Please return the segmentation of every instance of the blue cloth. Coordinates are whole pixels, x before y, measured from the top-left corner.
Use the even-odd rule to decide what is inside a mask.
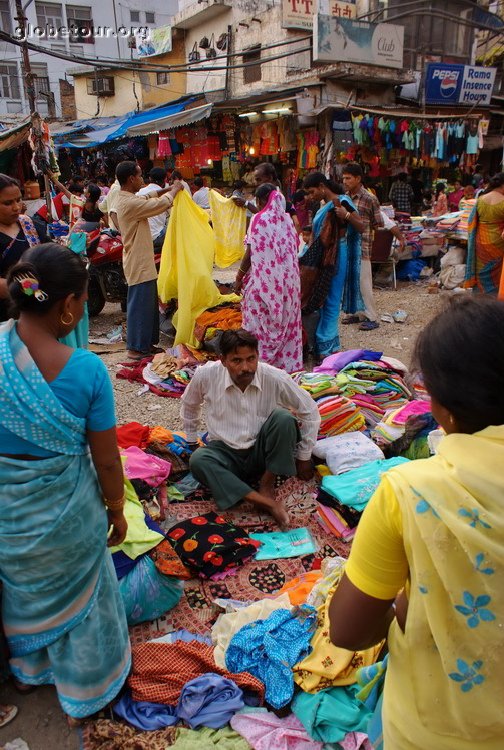
[[[109,375],[105,365],[97,355],[82,349],[76,349],[56,378],[47,384],[38,370],[33,376],[37,382],[43,381],[42,386],[55,412],[66,412],[64,420],[72,418],[77,419],[79,424],[84,422],[85,430],[100,431],[109,429],[115,426],[115,412],[113,390]],[[8,379],[0,378],[0,453],[6,453],[10,455],[33,455],[43,457],[53,456],[61,452],[57,447],[50,447],[51,433],[49,425],[44,432],[44,440],[34,442],[33,428],[29,428],[24,419],[14,427],[8,427],[14,415],[8,418],[3,396],[8,386]],[[16,342],[20,340],[14,328],[11,332],[11,339]],[[47,420],[47,415],[35,418]],[[40,430],[36,428],[37,435]]]
[[[336,476],[332,475],[323,477],[322,482],[322,489],[343,505],[349,506],[359,512],[363,511],[369,501],[376,490],[384,473],[395,466],[408,462],[407,458],[401,456],[388,459],[372,461],[360,467]]]
[[[183,582],[175,578],[160,573],[152,560],[147,554],[137,559],[136,566],[119,581],[119,588],[123,602],[128,624],[132,625],[155,619],[161,616],[178,604],[183,594]]]
[[[128,690],[120,699],[113,708],[115,714],[136,728],[141,730],[152,731],[176,724],[178,720],[175,707],[173,706],[143,701],[134,701]]]
[[[315,608],[304,605],[292,611],[285,609],[276,610],[268,618],[243,626],[232,638],[226,652],[226,665],[229,671],[235,673],[246,671],[260,679],[265,685],[265,699],[274,708],[281,708],[289,703],[293,696],[294,686],[292,667],[310,653],[311,649],[310,643],[317,620]]]
[[[152,346],[157,344],[159,340],[159,314],[157,284],[156,280],[150,281],[128,286],[127,297],[127,349],[149,355]]]
[[[262,543],[256,554],[256,560],[265,560],[280,559],[298,557],[314,553],[316,550],[310,531],[306,528],[300,528],[282,532],[249,533],[249,537]]]
[[[0,360],[2,367],[0,374],[0,424],[4,429],[38,447],[58,454],[82,456],[88,452],[86,436],[86,422],[84,418],[73,414],[67,410],[54,393],[35,364],[25,345],[18,336],[15,322],[10,320],[0,325]]]
[[[55,396],[17,335],[13,320],[0,326],[0,357],[3,367],[0,377],[0,424],[37,446],[43,445],[60,455],[38,461],[0,457],[0,481],[5,500],[0,505],[0,579],[3,584],[2,615],[11,655],[11,669],[17,679],[28,684],[55,684],[63,710],[77,719],[95,713],[116,696],[127,676],[130,666],[130,646],[126,620],[110,555],[106,547],[108,522],[96,475],[89,455],[85,432],[86,421],[69,413]]]
[[[360,289],[361,235],[348,223],[345,236],[339,239],[337,265],[325,303],[321,310],[316,333],[316,343],[317,351],[320,356],[326,356],[340,349],[339,328],[339,316],[342,309],[347,313],[354,313],[363,307]],[[318,210],[313,220],[312,229],[314,240],[319,237],[326,215],[334,207],[331,201]],[[340,202],[355,210],[355,206],[349,196],[341,195]]]
[[[297,694],[292,704],[292,711],[302,723],[310,737],[315,740],[329,743],[342,741],[348,732],[361,732],[365,733],[371,713],[369,709],[356,698],[358,688],[355,684],[347,687],[334,687],[311,694],[302,691]]]
[[[368,722],[366,731],[374,750],[383,750],[384,745],[382,713],[383,691],[388,663],[388,653],[383,660],[368,667],[362,667],[358,669],[356,675],[358,684],[361,689],[357,694],[357,698],[364,703],[368,710],[372,712]]]
[[[179,629],[179,630],[172,632],[158,638],[154,639],[156,642],[173,643],[177,641],[189,642],[196,641],[208,645],[212,645],[212,641],[211,637],[189,632],[185,629]]]
[[[82,317],[73,331],[66,336],[60,339],[60,342],[74,348],[80,348],[87,349],[89,332],[89,322],[88,307],[86,302],[84,312]],[[87,236],[85,232],[75,232],[70,235],[70,240],[69,247],[76,255],[86,255],[86,246]]]
[[[178,718],[186,722],[191,729],[204,726],[216,729],[221,728],[226,725],[235,713],[244,707],[243,692],[232,680],[213,673],[207,673],[187,682],[182,689],[176,712]]]

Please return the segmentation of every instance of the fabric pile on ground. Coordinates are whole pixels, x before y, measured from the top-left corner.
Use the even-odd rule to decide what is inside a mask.
[[[197,317],[194,328],[194,337],[200,346],[208,350],[216,352],[221,335],[226,330],[242,328],[242,315],[240,305],[236,303],[232,304],[227,303],[207,310]]]
[[[154,747],[201,748],[237,748],[321,750],[325,743],[338,743],[338,747],[371,749],[368,738],[379,733],[379,692],[372,687],[384,672],[379,662],[383,644],[356,653],[336,647],[329,640],[328,604],[343,575],[350,544],[362,513],[385,472],[436,441],[428,439],[434,424],[421,382],[410,388],[406,368],[399,362],[382,357],[382,353],[358,350],[328,357],[317,374],[297,373],[293,379],[318,402],[322,417],[321,433],[313,454],[323,481],[306,483],[294,478],[280,483],[275,493],[290,515],[292,529],[279,533],[271,517],[245,502],[218,514],[209,492],[189,472],[186,436],[161,427],[131,423],[117,429],[126,472],[127,516],[132,528],[122,546],[112,552],[131,624],[133,666],[128,685],[114,707],[117,723],[98,721],[83,731],[83,750]],[[367,399],[365,408],[357,400]]]

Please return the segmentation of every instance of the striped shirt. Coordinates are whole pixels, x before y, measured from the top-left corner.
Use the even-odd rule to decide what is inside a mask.
[[[302,460],[309,460],[317,439],[320,417],[316,404],[308,393],[295,384],[287,373],[268,364],[260,362],[253,380],[243,392],[233,382],[226,368],[218,360],[199,367],[182,397],[181,415],[188,442],[196,442],[203,402],[206,407],[206,422],[210,440],[221,440],[233,449],[247,449],[254,445],[259,431],[274,409],[283,408],[291,410],[299,421],[301,439],[297,446],[296,457]]]

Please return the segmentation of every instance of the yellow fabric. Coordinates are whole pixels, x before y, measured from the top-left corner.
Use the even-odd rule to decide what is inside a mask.
[[[214,656],[214,660],[217,666],[226,669],[225,655],[230,642],[233,636],[244,626],[261,619],[266,619],[275,611],[279,609],[290,609],[290,603],[288,595],[285,593],[273,599],[264,599],[232,612],[222,614],[213,625],[211,635],[213,644],[215,645]]]
[[[197,206],[185,191],[180,191],[175,198],[163,246],[158,281],[158,292],[162,303],[172,299],[178,299],[178,308],[173,318],[173,324],[176,329],[175,345],[183,343],[198,347],[198,343],[194,336],[194,321],[206,309],[227,302],[236,302],[241,299],[236,295],[221,295],[212,278],[212,273],[215,241],[213,231],[208,222],[208,216],[204,210]]]
[[[231,198],[226,198],[214,190],[209,190],[209,197],[212,221],[215,237],[215,264],[221,268],[226,268],[242,258],[245,250],[244,241],[246,230],[246,211],[242,208],[238,207]]]
[[[356,587],[368,595],[382,600],[393,600],[408,578],[408,562],[402,536],[402,524],[400,507],[385,474],[378,489],[368,504],[361,518],[345,570],[347,576]]]
[[[314,693],[326,688],[338,686],[346,686],[356,683],[356,672],[360,667],[369,666],[376,661],[382,647],[382,643],[364,651],[353,652],[333,645],[329,636],[330,627],[328,609],[333,594],[339,584],[343,569],[341,567],[339,579],[334,583],[329,592],[326,601],[317,608],[318,621],[318,627],[311,641],[312,651],[307,657],[293,667],[295,681],[305,692]]]
[[[151,550],[164,540],[164,536],[157,532],[149,529],[146,524],[144,510],[132,484],[125,476],[124,478],[125,500],[124,513],[128,526],[127,534],[125,540],[118,546],[110,548],[111,553],[121,550],[129,557],[134,560],[141,555]]]
[[[372,532],[384,547],[391,545],[386,563],[374,566],[378,590],[385,585],[399,589],[401,576],[389,575],[387,585],[383,572],[399,552],[398,531],[394,501],[400,510],[402,542],[407,561],[410,585],[407,622],[404,634],[395,621],[389,632],[390,653],[383,704],[385,747],[389,750],[502,750],[504,734],[504,682],[502,678],[504,601],[502,582],[504,571],[504,515],[502,511],[504,492],[504,426],[488,428],[474,435],[453,434],[442,439],[435,457],[410,462],[387,473],[376,503],[378,507],[388,501],[392,508],[383,519],[372,507],[361,532],[359,525],[348,569],[351,579],[356,584],[363,581],[368,590],[369,571],[365,572],[362,554],[366,538],[370,542],[370,523],[375,522]],[[366,548],[366,558],[375,559],[377,546],[373,541],[371,551]]]

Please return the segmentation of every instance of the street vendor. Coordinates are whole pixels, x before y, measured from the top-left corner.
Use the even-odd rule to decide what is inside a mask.
[[[190,469],[195,478],[210,489],[219,509],[228,509],[243,499],[269,512],[281,527],[289,526],[289,517],[284,504],[275,499],[275,480],[278,475],[298,477],[307,481],[313,477],[311,454],[317,439],[320,417],[316,404],[307,393],[297,386],[287,373],[263,362],[259,362],[258,341],[254,335],[242,329],[225,331],[221,337],[221,360],[199,367],[182,397],[181,415],[185,432],[194,452],[190,460]],[[198,447],[197,433],[203,402],[206,407],[206,420],[210,442],[204,447]],[[254,490],[250,484],[258,480],[258,491]]]

